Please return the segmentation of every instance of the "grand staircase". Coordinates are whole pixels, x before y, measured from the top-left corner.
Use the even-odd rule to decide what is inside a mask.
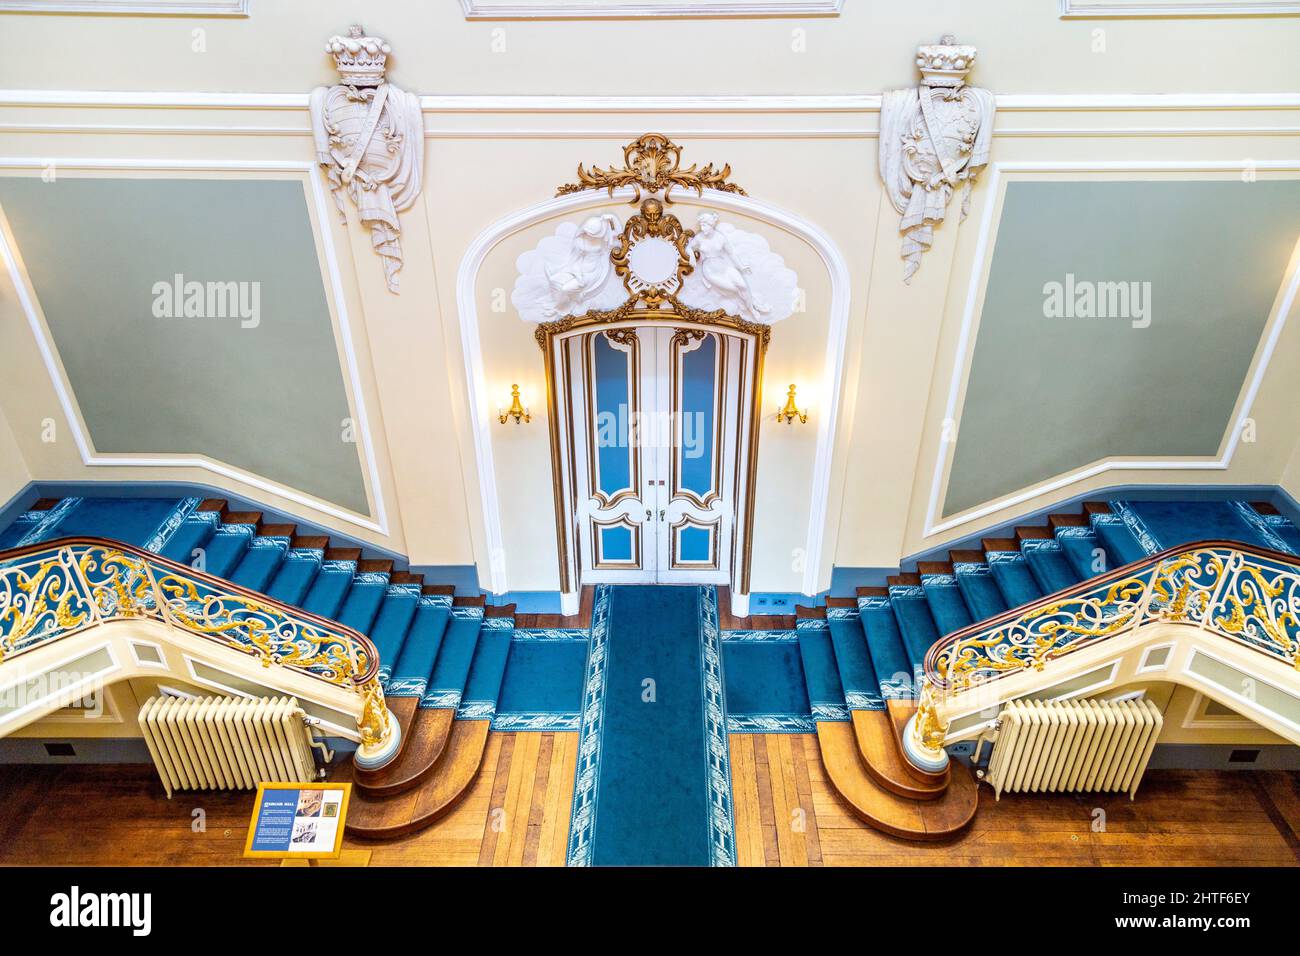
[[[1238,501],[1200,502],[1089,502],[1079,514],[1051,514],[1046,525],[1017,527],[1013,537],[983,539],[978,549],[951,549],[944,561],[919,561],[915,571],[888,577],[885,586],[859,587],[856,599],[830,597],[825,608],[799,608],[797,622],[800,650],[821,753],[830,780],[854,812],[870,825],[899,837],[924,840],[944,839],[958,832],[972,820],[979,798],[969,769],[955,760],[940,774],[925,773],[903,757],[903,728],[915,710],[919,680],[929,648],[948,634],[1174,546],[1209,538],[1227,539],[1294,554],[1300,553],[1300,531],[1270,504]]]
[[[347,760],[333,767],[332,777],[355,782],[347,830],[356,837],[384,839],[410,833],[439,819],[465,795],[481,763],[506,668],[514,622],[514,605],[486,608],[483,596],[453,597],[453,586],[425,583],[423,576],[395,569],[391,559],[363,559],[360,547],[334,547],[327,536],[299,535],[295,525],[266,523],[262,512],[232,511],[224,499],[63,499],[40,499],[0,535],[0,550],[80,534],[94,534],[141,547],[358,631],[371,639],[378,653],[385,697],[401,733],[399,756],[378,770],[365,771]]]

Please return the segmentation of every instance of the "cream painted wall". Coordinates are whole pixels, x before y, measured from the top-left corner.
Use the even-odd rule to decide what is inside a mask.
[[[24,458],[16,442],[3,408],[0,408],[0,502],[7,501],[20,492],[29,481],[31,477]]]
[[[0,159],[67,157],[250,164],[312,161],[305,92],[333,78],[323,40],[357,18],[393,43],[393,81],[424,95],[520,95],[469,109],[441,99],[427,103],[425,193],[404,217],[402,295],[389,295],[366,233],[326,215],[319,225],[336,250],[339,302],[347,310],[389,524],[388,534],[369,532],[312,508],[193,468],[86,468],[70,441],[42,444],[38,425],[45,416],[66,425],[7,276],[0,276],[0,404],[23,460],[14,480],[201,480],[408,555],[416,564],[489,566],[456,297],[456,276],[470,243],[496,220],[548,198],[582,164],[618,164],[622,146],[644,131],[663,130],[685,147],[684,162],[727,164],[748,193],[812,222],[834,243],[850,267],[851,301],[840,393],[827,395],[823,373],[825,272],[803,243],[765,225],[759,229],[794,267],[810,292],[808,312],[776,327],[767,360],[765,414],[791,380],[816,401],[809,426],[762,426],[754,590],[797,590],[808,512],[814,423],[832,405],[839,413],[822,556],[824,588],[832,566],[892,567],[905,556],[1075,495],[1115,483],[1278,483],[1300,493],[1300,425],[1294,418],[1300,328],[1288,324],[1255,402],[1258,442],[1242,445],[1226,471],[1111,472],[1033,498],[942,534],[927,534],[926,512],[968,296],[981,293],[981,225],[986,207],[999,201],[988,172],[974,191],[970,219],[959,225],[955,204],[911,285],[902,283],[896,217],[878,181],[875,93],[911,82],[914,45],[948,31],[981,47],[973,81],[1003,95],[992,150],[996,163],[1111,164],[1124,170],[1031,174],[1081,177],[1191,175],[1133,168],[1133,162],[1184,164],[1294,162],[1300,98],[1288,55],[1300,33],[1296,19],[1064,22],[1051,0],[1012,0],[994,15],[966,3],[849,1],[840,19],[778,20],[465,23],[455,4],[391,4],[374,11],[338,0],[256,0],[249,20],[10,16],[0,18],[13,55],[6,85],[32,90],[170,91],[212,94],[209,106],[157,106],[146,94],[112,105],[23,103],[0,93]],[[476,285],[491,405],[505,402],[512,380],[525,386],[536,416],[530,426],[491,426],[511,589],[553,589],[556,573],[540,355],[529,328],[510,312],[492,313],[493,291],[513,286],[515,256],[554,224],[506,240],[488,259]],[[559,104],[526,98],[535,95],[782,95],[796,99]],[[1081,102],[1073,96],[1199,92],[1223,97],[1197,105],[1124,99]],[[241,102],[239,94],[294,94],[282,101]],[[807,53],[791,51],[791,30],[807,30]],[[205,30],[206,53],[192,52],[195,28]],[[1294,94],[1281,102],[1244,96],[1252,92]],[[1105,30],[1105,52],[1093,52],[1095,29]],[[250,167],[222,175],[268,176]]]
[[[360,18],[368,30],[395,42],[394,83],[429,94],[580,93],[642,94],[867,93],[911,82],[911,47],[949,32],[980,46],[981,82],[1005,92],[1077,92],[1294,91],[1295,20],[1272,18],[1216,18],[1177,20],[1061,21],[1055,0],[1004,0],[993,8],[950,0],[848,0],[838,18],[602,21],[465,22],[458,2],[361,4],[351,0],[253,0],[248,19],[222,19],[5,16],[5,30],[12,51],[8,75],[33,88],[74,89],[297,91],[330,78],[321,52],[326,38]],[[192,52],[194,27],[205,29],[206,53]],[[804,31],[806,52],[797,52],[795,30]],[[1104,52],[1095,52],[1097,29],[1104,30]],[[120,55],[124,33],[133,55]]]

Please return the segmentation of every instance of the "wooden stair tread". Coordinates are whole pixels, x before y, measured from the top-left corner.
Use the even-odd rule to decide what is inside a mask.
[[[408,571],[393,571],[390,577],[390,583],[395,584],[418,584],[423,586],[423,576],[418,574],[414,574]]]
[[[889,597],[888,587],[880,586],[862,586],[857,589],[857,595],[860,597]]]
[[[353,838],[381,840],[407,835],[430,825],[450,811],[470,789],[480,769],[490,730],[491,720],[455,721],[445,750],[434,773],[426,778],[419,787],[393,797],[376,798],[362,791],[354,792],[350,805],[346,830]]]
[[[1014,531],[1017,539],[1021,541],[1028,540],[1050,540],[1055,537],[1051,529],[1046,526],[1025,526],[1021,527],[1016,527]]]
[[[296,525],[292,524],[263,524],[260,529],[259,534],[264,537],[287,537],[292,539],[296,532]]]
[[[413,715],[408,727],[404,727],[404,742],[398,756],[388,765],[373,771],[357,769],[355,775],[357,789],[375,797],[391,796],[411,790],[423,781],[434,768],[444,752],[451,733],[455,715],[455,708],[418,708],[419,698],[390,698],[390,707],[407,699],[413,702]]]
[[[1093,501],[1093,502],[1083,502],[1083,510],[1085,515],[1090,515],[1097,514],[1106,515],[1112,513],[1109,503]]]
[[[1089,526],[1090,522],[1087,516],[1082,514],[1050,514],[1048,518],[1049,525],[1054,529],[1064,527],[1085,527]]]
[[[454,606],[486,607],[486,597],[482,594],[476,595],[466,595],[454,597],[453,602]]]
[[[1279,510],[1272,504],[1268,502],[1250,502],[1250,506],[1259,514],[1268,516],[1280,514]]]
[[[897,575],[888,576],[886,580],[889,586],[919,586],[922,582],[919,574],[905,572]]]
[[[925,561],[917,563],[917,571],[919,575],[942,574],[953,574],[953,567],[951,562],[943,561]]]
[[[983,551],[972,549],[958,549],[949,551],[949,559],[953,563],[981,564],[985,563],[985,555]]]
[[[907,762],[898,747],[891,719],[886,711],[854,710],[851,715],[855,737],[867,771],[876,783],[890,792],[912,800],[933,800],[943,795],[948,780],[921,782],[909,772]]]
[[[394,562],[386,559],[367,559],[358,561],[358,573],[376,573],[391,574]]]
[[[329,544],[329,537],[311,535],[307,536],[295,535],[291,540],[291,547],[297,549],[327,550]]]
[[[978,795],[974,779],[963,765],[954,765],[950,786],[937,799],[922,801],[910,800],[892,793],[877,785],[866,771],[852,727],[846,722],[817,722],[817,740],[829,781],[856,815],[874,828],[900,838],[925,841],[943,840],[954,836],[970,823],[978,806]]]
[[[832,607],[855,608],[857,605],[856,598],[842,597],[827,597],[826,604],[828,608]]]
[[[986,538],[981,540],[981,545],[985,552],[1013,552],[1019,550],[1019,542],[1014,538]]]
[[[326,560],[351,561],[360,561],[361,548],[328,548],[325,555]]]
[[[421,589],[422,594],[429,595],[442,595],[453,596],[455,591],[454,585],[424,584]]]

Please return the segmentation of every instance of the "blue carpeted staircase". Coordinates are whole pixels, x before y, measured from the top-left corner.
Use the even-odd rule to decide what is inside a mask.
[[[332,548],[328,537],[298,535],[295,525],[264,523],[261,512],[232,512],[223,499],[71,497],[38,501],[0,533],[0,550],[65,537],[87,534],[133,544],[309,612],[336,621],[369,636],[379,650],[381,679],[392,702],[414,697],[420,708],[446,708],[463,715],[494,711],[509,653],[513,619],[505,608],[500,616],[486,618],[480,597],[469,599],[469,606],[454,607],[451,586],[425,584],[421,576],[395,570],[391,560],[366,560],[357,547]]]
[[[799,643],[813,715],[819,719],[846,719],[854,710],[885,710],[887,701],[913,698],[912,687],[929,647],[947,634],[1170,547],[1199,540],[1218,539],[1238,541],[1296,554],[1300,552],[1300,530],[1270,504],[1239,501],[1119,501],[1085,504],[1083,513],[1051,515],[1048,525],[1015,528],[1015,538],[984,538],[981,549],[951,550],[948,561],[919,562],[915,571],[888,577],[886,586],[858,588],[857,599],[829,598],[825,620],[810,618],[799,621]]]

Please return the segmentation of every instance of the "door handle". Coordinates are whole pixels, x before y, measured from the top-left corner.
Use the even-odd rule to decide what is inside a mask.
[[[645,520],[648,522],[653,520],[653,513],[651,509],[646,509],[646,516]]]
[[[665,520],[666,512],[664,508],[659,511],[659,520],[661,521]]]

